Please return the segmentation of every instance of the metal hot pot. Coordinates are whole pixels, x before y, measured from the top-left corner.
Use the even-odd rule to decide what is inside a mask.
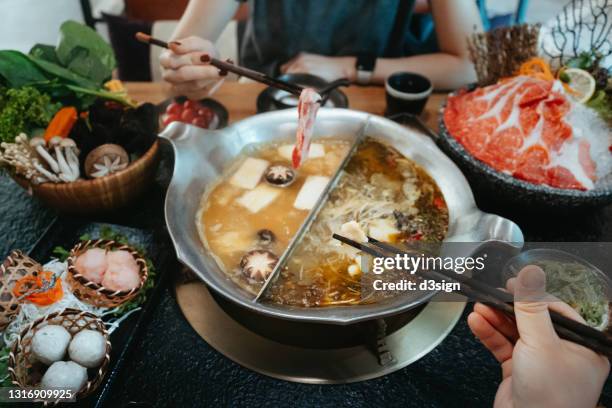
[[[253,295],[244,291],[226,277],[210,254],[205,249],[199,239],[195,218],[201,198],[206,189],[221,176],[227,165],[249,144],[282,140],[292,140],[295,136],[297,121],[297,110],[283,110],[253,116],[221,130],[210,131],[176,122],[168,126],[160,136],[171,142],[175,155],[175,166],[165,203],[165,218],[179,260],[197,274],[208,286],[216,296],[230,304],[232,309],[249,312],[273,322],[302,324],[308,323],[325,327],[351,325],[402,314],[426,302],[430,297],[412,298],[399,296],[379,303],[347,307],[301,308],[254,302]],[[367,123],[367,135],[392,145],[400,152],[418,163],[434,178],[444,195],[449,209],[450,226],[447,241],[472,242],[476,245],[488,241],[501,241],[511,243],[523,243],[523,237],[519,227],[507,219],[480,211],[476,206],[470,186],[457,166],[426,136],[382,117],[346,109],[324,109],[318,113],[314,137],[352,137]]]

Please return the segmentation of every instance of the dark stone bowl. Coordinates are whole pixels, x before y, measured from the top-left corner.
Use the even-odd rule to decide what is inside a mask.
[[[460,167],[469,181],[476,194],[481,194],[493,202],[501,204],[502,207],[529,212],[546,212],[565,213],[588,210],[607,205],[612,203],[612,175],[608,175],[604,180],[599,180],[595,188],[587,191],[554,188],[549,186],[531,183],[500,172],[472,156],[470,152],[450,134],[444,123],[444,112],[447,102],[443,102],[439,112],[439,137],[437,141],[438,146]],[[472,91],[476,86],[469,86],[467,90]],[[458,91],[449,95],[456,95]]]

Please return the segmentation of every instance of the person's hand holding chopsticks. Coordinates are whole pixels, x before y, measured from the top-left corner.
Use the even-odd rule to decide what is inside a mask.
[[[172,84],[172,90],[175,95],[182,95],[194,100],[204,98],[210,94],[210,90],[217,82],[221,80],[218,69],[200,60],[203,55],[217,56],[217,51],[210,41],[194,36],[168,42],[169,49],[164,50],[160,56],[160,63],[162,67],[162,75],[164,80]]]
[[[501,364],[503,379],[498,389],[495,400],[495,407],[595,407],[610,369],[610,364],[607,358],[575,343],[560,339],[554,330],[549,311],[553,310],[569,318],[585,323],[583,318],[570,306],[545,293],[546,279],[544,272],[536,266],[527,266],[514,278],[508,281],[507,286],[508,291],[514,294],[514,306],[516,322],[497,310],[479,303],[475,303],[474,310],[468,317],[468,324],[472,331]]]

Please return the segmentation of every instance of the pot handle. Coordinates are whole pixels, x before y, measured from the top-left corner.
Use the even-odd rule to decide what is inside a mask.
[[[505,247],[506,250],[517,253],[520,252],[524,244],[524,236],[519,226],[509,219],[493,214],[476,211],[461,218],[461,225],[457,230],[452,233],[452,238],[444,242],[462,243],[460,246],[462,252],[466,250],[472,254],[482,247],[490,245]],[[453,245],[449,245],[446,249],[452,249]]]

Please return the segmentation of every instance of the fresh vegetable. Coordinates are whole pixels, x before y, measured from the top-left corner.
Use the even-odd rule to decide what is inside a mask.
[[[15,89],[0,88],[0,140],[6,142],[10,143],[14,142],[16,137],[21,133],[31,134],[37,128],[45,128],[60,105],[51,103],[50,97],[39,92],[36,88],[26,86],[21,88]]]
[[[45,141],[49,142],[53,137],[58,136],[65,138],[68,136],[78,117],[78,113],[76,109],[70,106],[71,107],[64,107],[57,112],[49,123],[45,131],[44,136]]]
[[[8,370],[8,360],[10,352],[10,347],[0,347],[0,387],[10,387],[12,384]]]
[[[73,105],[81,110],[87,108],[98,98],[113,100],[125,105],[133,106],[136,104],[128,98],[125,91],[115,92],[105,89],[104,84],[110,79],[116,63],[111,47],[92,29],[82,24],[72,21],[66,21],[60,28],[60,40],[57,47],[43,44],[36,44],[27,55],[15,50],[0,51],[0,82],[9,87],[15,88],[25,86],[31,86],[51,96],[54,101],[58,101],[65,105]]]
[[[43,271],[36,276],[28,275],[18,280],[15,284],[12,291],[14,296],[19,298],[25,295],[25,298],[31,302],[40,306],[48,306],[60,300],[63,296],[63,291],[60,277],[55,277],[53,273],[48,271]]]
[[[88,174],[88,169],[86,165],[86,160],[90,152],[102,145],[107,144],[119,145],[131,156],[138,156],[144,154],[152,145],[156,139],[159,124],[157,110],[154,105],[147,103],[143,104],[136,108],[128,108],[115,102],[98,99],[89,109],[89,114],[87,118],[78,118],[69,136],[76,142],[80,150],[79,157],[82,168],[81,174]]]
[[[163,121],[163,125],[166,126],[172,122],[179,121],[197,126],[205,129],[211,126],[215,117],[214,112],[208,106],[203,106],[195,101],[187,100],[183,103],[177,102],[173,102],[167,106]]]

